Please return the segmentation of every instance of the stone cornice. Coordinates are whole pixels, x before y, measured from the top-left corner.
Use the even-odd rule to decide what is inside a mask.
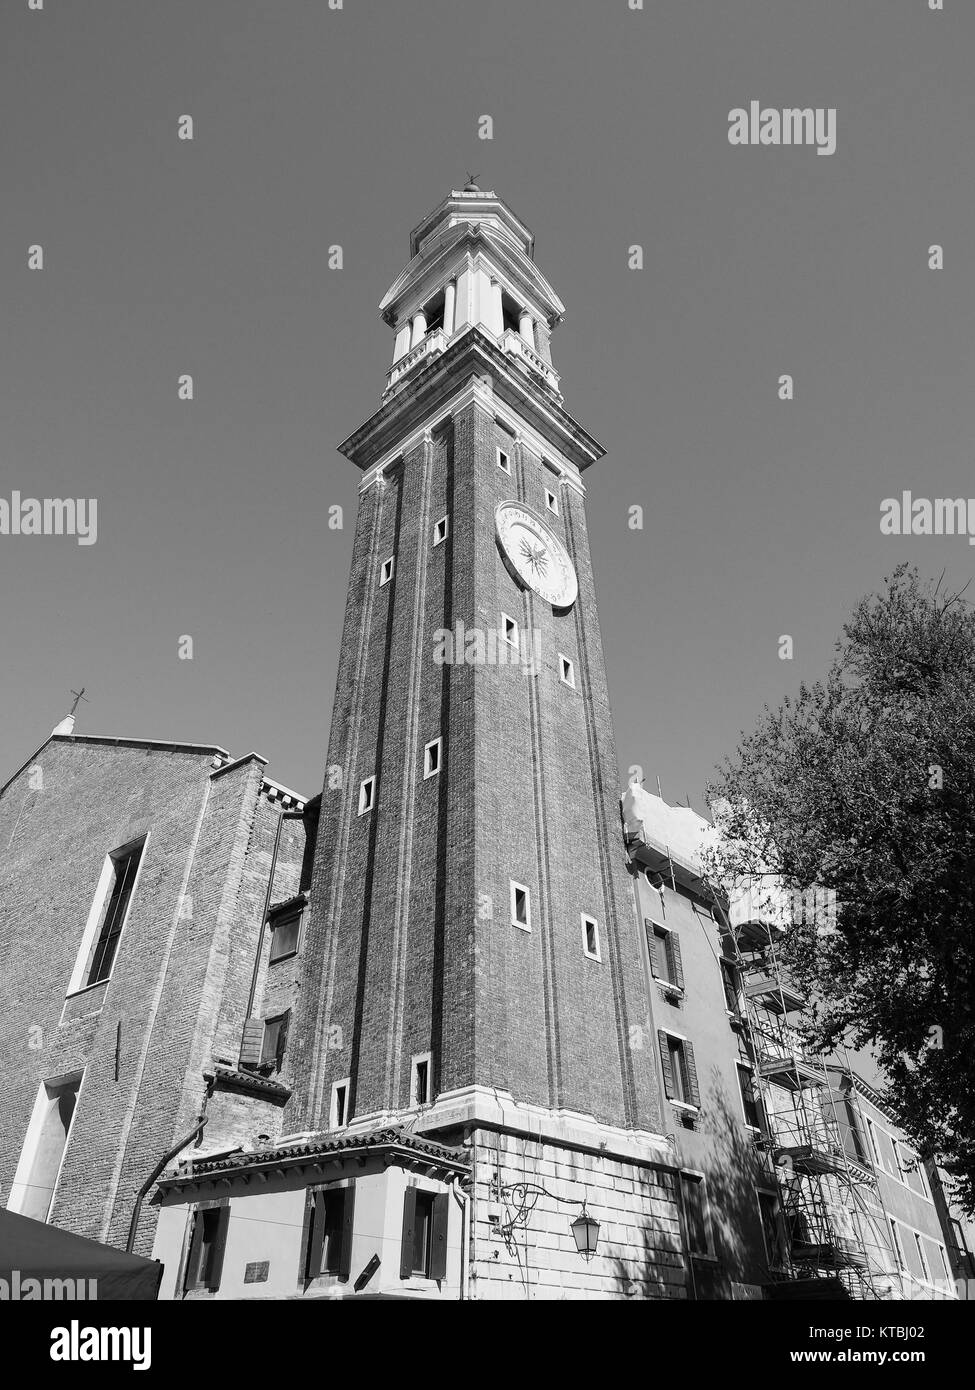
[[[402,449],[404,440],[420,427],[429,428],[443,418],[443,407],[461,384],[473,377],[489,377],[496,402],[512,409],[523,430],[527,427],[548,449],[553,449],[580,472],[602,457],[605,450],[560,404],[554,392],[536,382],[476,326],[465,331],[409,378],[408,388],[393,393],[372,417],[338,446],[338,450],[365,472]]]

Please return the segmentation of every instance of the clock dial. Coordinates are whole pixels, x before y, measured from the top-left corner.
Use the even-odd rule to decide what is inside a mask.
[[[564,546],[543,521],[519,502],[501,502],[496,509],[496,527],[498,539],[507,565],[519,581],[555,608],[570,608],[575,601],[578,591],[577,577],[571,560]]]

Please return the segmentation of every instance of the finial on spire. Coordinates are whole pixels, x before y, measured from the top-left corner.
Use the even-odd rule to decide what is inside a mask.
[[[473,174],[468,170],[467,173],[467,182],[464,187],[464,192],[477,192],[481,191],[476,181],[479,175]]]
[[[83,685],[80,692],[70,691],[71,695],[75,697],[70,713],[56,725],[52,731],[52,735],[71,735],[74,731],[76,710],[82,700],[87,701]]]

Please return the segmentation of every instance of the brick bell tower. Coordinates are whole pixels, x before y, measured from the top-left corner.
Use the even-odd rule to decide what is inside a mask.
[[[301,998],[292,1035],[292,1130],[363,1129],[394,1122],[484,1151],[492,1166],[483,1197],[508,1237],[506,1185],[554,1162],[595,1210],[603,1177],[626,1159],[644,1174],[662,1250],[680,1245],[669,1205],[672,1153],[663,1140],[644,947],[621,843],[616,758],[585,519],[583,474],[604,452],[566,410],[548,342],[564,306],[533,262],[533,235],[501,199],[471,183],[447,197],[410,235],[410,260],[381,303],[381,316],[394,333],[393,358],[378,411],[339,447],[363,474],[303,959]]]

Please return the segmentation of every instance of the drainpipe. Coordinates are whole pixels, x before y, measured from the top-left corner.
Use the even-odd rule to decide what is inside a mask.
[[[151,1187],[168,1163],[192,1142],[201,1133],[209,1118],[206,1114],[201,1114],[194,1128],[177,1143],[158,1163],[139,1191],[133,1211],[125,1248],[127,1253],[132,1253],[135,1241],[144,1198]]]
[[[461,1236],[460,1251],[461,1255],[459,1299],[464,1302],[468,1283],[467,1267],[469,1257],[466,1234],[468,1206],[468,1195],[461,1190],[457,1173],[447,1178],[448,1189],[457,1202],[461,1211]]]

